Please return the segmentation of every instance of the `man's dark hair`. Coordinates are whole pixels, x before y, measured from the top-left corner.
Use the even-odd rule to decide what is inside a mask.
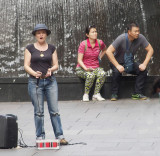
[[[138,27],[140,26],[136,23],[130,23],[129,25],[128,23],[127,30],[132,30],[132,27]]]

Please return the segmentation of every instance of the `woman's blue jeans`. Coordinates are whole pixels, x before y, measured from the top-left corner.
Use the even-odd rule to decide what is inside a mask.
[[[63,137],[63,132],[62,128],[61,121],[58,108],[58,89],[56,79],[54,76],[52,76],[45,79],[38,79],[30,77],[28,81],[28,91],[32,101],[32,103],[34,107],[34,117],[35,123],[37,140],[39,138],[45,139],[44,120],[44,96],[46,97],[48,108],[52,125],[55,136],[57,139],[61,139],[65,137]]]

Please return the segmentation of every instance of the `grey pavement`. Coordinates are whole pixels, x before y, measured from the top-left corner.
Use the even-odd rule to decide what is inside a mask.
[[[78,143],[83,142],[87,145],[80,144],[61,146],[59,150],[39,150],[35,147],[22,148],[4,149],[0,149],[0,156],[49,156],[53,155],[58,156],[160,156],[160,104],[159,99],[155,98],[156,99],[149,99],[144,101],[140,100],[123,99],[113,102],[108,100],[101,102],[96,102],[92,101],[88,102],[76,101],[59,101],[59,105],[64,134],[69,143]],[[9,114],[13,114],[18,116],[18,127],[23,130],[23,138],[25,143],[29,146],[35,146],[35,130],[33,116],[33,108],[30,102],[0,102],[0,115]],[[54,133],[53,133],[49,116],[46,103],[45,104],[45,123],[46,139],[54,139]]]

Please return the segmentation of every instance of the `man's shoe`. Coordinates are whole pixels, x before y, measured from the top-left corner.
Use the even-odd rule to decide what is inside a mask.
[[[140,100],[138,99],[142,100],[146,100],[148,98],[142,94],[132,94],[132,99],[136,100]]]
[[[68,143],[64,138],[60,140],[60,145],[68,145]]]
[[[84,94],[83,96],[83,100],[81,101],[85,102],[88,102],[89,100],[89,95],[88,94]]]
[[[101,93],[96,93],[98,94],[93,95],[92,100],[94,101],[98,100],[96,101],[105,101],[105,99],[99,94]]]
[[[117,94],[112,94],[111,99],[111,101],[117,101],[118,97]]]

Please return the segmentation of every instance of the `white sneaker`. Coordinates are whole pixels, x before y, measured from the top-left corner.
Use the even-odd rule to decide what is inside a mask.
[[[83,96],[83,100],[81,101],[88,102],[89,100],[89,95],[88,94],[84,94]]]
[[[99,94],[101,93],[96,93],[98,94],[93,95],[92,100],[95,101],[95,100],[100,101],[104,101],[105,99]]]

